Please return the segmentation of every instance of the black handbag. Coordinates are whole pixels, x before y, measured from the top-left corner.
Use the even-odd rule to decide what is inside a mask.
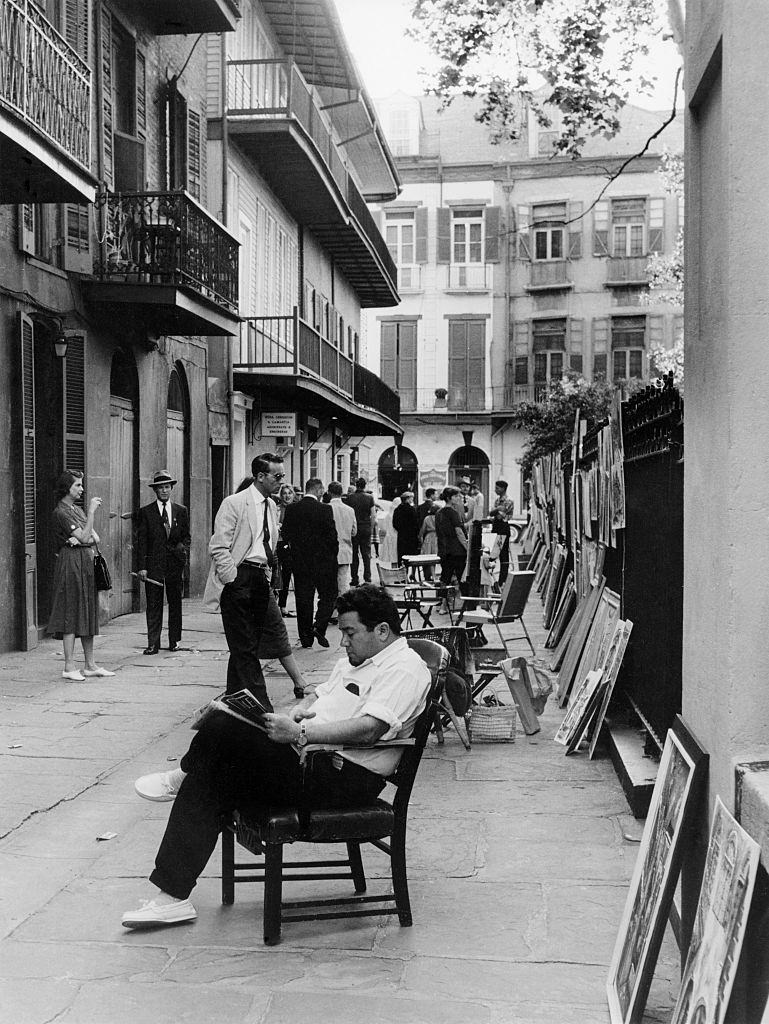
[[[106,560],[99,550],[98,545],[95,548],[96,552],[93,563],[95,584],[97,591],[108,591],[112,589],[112,582],[108,566]]]

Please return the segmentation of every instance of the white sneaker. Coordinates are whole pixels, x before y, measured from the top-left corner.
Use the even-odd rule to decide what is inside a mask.
[[[91,677],[113,677],[116,673],[99,666],[98,666],[93,670],[84,669],[83,672],[84,677],[90,678]]]
[[[121,922],[124,927],[132,929],[151,928],[193,921],[197,918],[197,912],[189,899],[163,902],[158,898],[151,900],[143,900],[140,909],[125,912]],[[171,898],[164,895],[167,901]]]
[[[151,774],[138,778],[134,784],[136,793],[144,799],[155,802],[165,802],[173,800],[177,794],[181,785],[181,780],[177,781],[174,777],[175,770]]]
[[[72,681],[84,681],[85,677],[79,670],[75,670],[71,671],[62,671],[62,678]]]

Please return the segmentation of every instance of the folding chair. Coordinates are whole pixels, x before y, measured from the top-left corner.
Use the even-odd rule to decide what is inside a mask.
[[[411,613],[415,612],[421,617],[423,628],[432,627],[431,616],[432,612],[440,607],[441,602],[433,587],[423,584],[409,583],[406,568],[402,566],[395,569],[387,568],[378,562],[378,568],[381,585],[392,597],[399,612],[401,624],[405,621],[412,627]]]
[[[459,597],[460,606],[458,622],[464,621],[476,625],[493,624],[496,628],[505,651],[509,657],[508,643],[526,639],[534,656],[536,652],[523,620],[523,616],[535,576],[534,571],[519,571],[509,574],[501,595],[491,595],[484,597]],[[500,628],[502,624],[519,622],[524,633],[520,636],[505,638]],[[487,610],[476,606],[486,604]]]

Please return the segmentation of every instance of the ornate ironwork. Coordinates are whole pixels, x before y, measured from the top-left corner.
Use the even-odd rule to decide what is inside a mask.
[[[201,296],[234,313],[238,311],[238,241],[184,190],[168,192],[108,193],[97,195],[96,206],[105,210],[105,232],[94,273],[103,280],[153,284],[170,284],[190,288]]]
[[[28,124],[66,153],[84,169],[90,170],[91,71],[85,62],[29,0],[0,0],[0,103],[11,109]]]

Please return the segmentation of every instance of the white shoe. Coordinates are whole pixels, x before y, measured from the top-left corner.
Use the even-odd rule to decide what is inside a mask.
[[[84,681],[85,677],[79,670],[75,670],[71,671],[62,671],[62,678],[72,681]]]
[[[172,778],[175,770],[167,772],[150,774],[137,779],[134,785],[136,793],[144,799],[155,802],[165,802],[173,800],[179,791],[181,780],[177,782]]]
[[[159,898],[151,900],[143,900],[140,909],[125,912],[121,922],[124,927],[131,929],[151,928],[193,921],[197,918],[197,912],[189,899],[162,902]],[[167,901],[172,899],[166,896]]]
[[[83,672],[84,677],[112,677],[117,674],[114,672],[98,666],[93,670],[84,669]]]

